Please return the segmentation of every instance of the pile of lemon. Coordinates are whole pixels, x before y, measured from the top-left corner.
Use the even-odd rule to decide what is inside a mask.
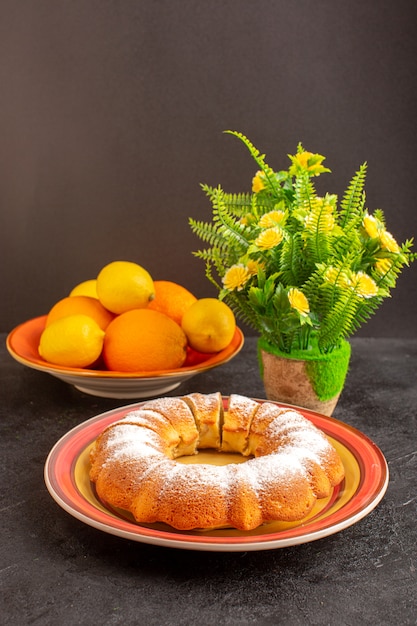
[[[189,363],[198,362],[198,357],[221,351],[229,345],[234,337],[236,325],[233,312],[226,304],[215,298],[196,298],[189,290],[175,282],[163,280],[153,280],[148,271],[138,264],[130,261],[113,261],[101,269],[97,278],[85,281],[74,287],[70,294],[57,302],[48,313],[44,329],[41,335],[38,350],[41,357],[51,364],[80,368],[95,367],[124,372],[134,372],[176,369]]]

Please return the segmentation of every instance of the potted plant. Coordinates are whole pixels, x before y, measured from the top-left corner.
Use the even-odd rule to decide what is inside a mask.
[[[312,178],[331,171],[322,164],[326,157],[306,151],[300,143],[295,155],[289,155],[289,168],[275,172],[266,162],[264,157],[243,133],[226,131],[240,139],[247,148],[257,167],[250,192],[226,193],[220,186],[201,185],[212,205],[212,218],[210,222],[189,219],[191,230],[206,244],[206,248],[192,253],[206,262],[206,277],[218,290],[218,296],[232,308],[237,318],[259,333],[258,351],[267,398],[302,405],[331,415],[343,387],[350,357],[349,337],[374,314],[384,299],[389,296],[403,267],[415,259],[416,254],[411,252],[412,238],[399,245],[387,228],[382,210],[368,211],[364,189],[367,165],[363,164],[354,175],[340,201],[335,194],[318,195]]]

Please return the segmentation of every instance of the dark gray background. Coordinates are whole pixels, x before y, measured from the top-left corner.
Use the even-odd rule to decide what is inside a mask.
[[[199,0],[0,0],[0,251],[0,330],[7,331],[20,322],[44,313],[79,281],[94,277],[103,265],[115,259],[133,260],[145,266],[155,278],[179,281],[200,296],[215,294],[204,276],[204,265],[190,254],[201,245],[188,227],[188,216],[209,220],[211,210],[199,183],[220,184],[228,191],[247,191],[255,168],[243,145],[221,131],[232,128],[243,132],[266,154],[272,167],[287,167],[287,153],[293,153],[300,140],[306,149],[324,154],[333,173],[320,178],[327,190],[341,194],[361,162],[368,161],[367,196],[369,210],[384,209],[389,229],[400,243],[417,232],[416,187],[417,132],[416,115],[417,3],[413,0],[382,1],[360,0],[266,0],[203,1]],[[393,296],[361,331],[361,335],[407,337],[416,335],[416,264],[402,274]]]

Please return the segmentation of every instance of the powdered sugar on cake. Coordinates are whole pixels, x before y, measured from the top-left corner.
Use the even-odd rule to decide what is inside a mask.
[[[339,456],[325,435],[297,411],[266,402],[257,402],[239,395],[230,396],[229,411],[223,412],[223,402],[220,393],[207,395],[193,394],[184,398],[166,398],[149,402],[108,427],[98,438],[91,452],[91,480],[96,483],[97,494],[105,501],[130,510],[138,522],[162,521],[178,529],[205,528],[227,525],[246,530],[271,520],[300,520],[309,512],[317,498],[325,497],[343,479],[344,471]],[[178,463],[175,459],[182,454],[197,454],[200,443],[203,448],[212,446],[218,450],[224,449],[251,457],[246,462],[222,465]]]

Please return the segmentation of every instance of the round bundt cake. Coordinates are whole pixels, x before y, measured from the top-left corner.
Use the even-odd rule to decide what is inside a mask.
[[[244,530],[253,529],[268,521],[294,521],[305,518],[318,498],[327,497],[344,476],[344,469],[340,457],[325,435],[297,411],[268,402],[256,401],[237,394],[231,395],[225,408],[220,392],[209,394],[194,393],[182,397],[162,398],[148,401],[105,429],[96,440],[90,454],[91,463],[90,478],[100,499],[108,504],[131,512],[136,520],[143,523],[163,522],[180,530],[229,526]],[[250,457],[245,462],[221,465],[176,462],[182,455],[193,455],[205,447]]]

